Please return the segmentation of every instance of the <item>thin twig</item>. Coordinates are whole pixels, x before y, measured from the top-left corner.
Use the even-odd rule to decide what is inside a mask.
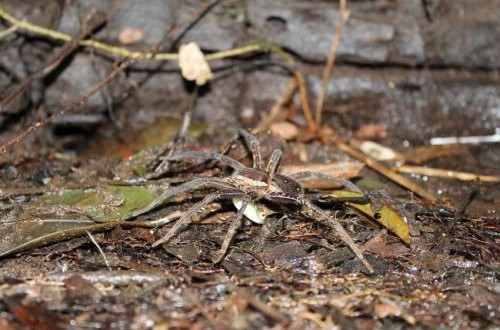
[[[178,59],[179,57],[178,53],[163,53],[152,51],[148,51],[144,52],[140,51],[132,51],[125,48],[111,45],[90,39],[85,39],[78,42],[78,46],[84,46],[93,48],[114,55],[124,58],[146,60],[169,61]],[[0,7],[0,18],[1,18],[14,25],[19,29],[23,29],[33,33],[48,37],[54,40],[66,41],[67,42],[71,41],[74,38],[70,35],[36,25],[26,21],[22,21],[15,18]],[[255,44],[229,50],[206,55],[205,57],[207,61],[211,61],[260,51],[265,51],[270,50],[268,46],[261,44]]]
[[[12,26],[0,32],[0,40],[4,38],[10,34],[11,34],[17,31],[19,27],[17,26],[19,25],[12,25]]]
[[[198,96],[199,89],[197,84],[196,83],[194,89],[192,92],[191,99],[185,112],[183,116],[183,121],[176,138],[179,139],[185,138],[187,135],[190,125],[196,106],[197,101],[199,94]]]
[[[31,125],[26,130],[9,140],[0,145],[0,155],[4,154],[10,147],[19,142],[27,136],[50,123],[53,120],[64,115],[73,109],[84,104],[88,99],[106,85],[127,68],[137,61],[139,58],[133,58],[123,62],[117,67],[102,81],[94,85],[76,101],[71,103],[57,112],[46,118],[38,121]],[[17,20],[8,14],[0,7],[0,16],[10,22],[12,21],[17,25],[23,22]],[[28,24],[29,27],[35,26],[43,31],[46,30],[50,32],[54,32],[56,36],[60,33],[58,32],[36,26],[30,23],[24,22]],[[156,53],[159,44],[152,46],[152,54]],[[167,37],[171,35],[168,33]],[[50,37],[52,34],[48,34]],[[70,37],[69,42],[71,39],[71,35]]]
[[[413,166],[403,165],[393,168],[397,171],[401,173],[414,173],[428,176],[444,178],[449,179],[455,179],[465,181],[475,181],[477,180],[483,182],[500,182],[500,176],[484,175],[466,172],[458,171],[443,169],[432,168],[420,166]]]
[[[300,101],[309,132],[317,132],[317,127],[311,112],[309,99],[308,92],[304,77],[301,71],[298,69],[293,57],[282,49],[276,46],[272,46],[267,49],[277,55],[287,63],[289,67],[293,68],[294,76],[298,85],[300,96]]]
[[[323,73],[323,77],[316,104],[315,115],[315,122],[317,127],[321,127],[322,116],[322,112],[323,106],[327,91],[328,86],[328,82],[332,73],[334,67],[337,51],[340,44],[343,29],[346,22],[348,20],[349,14],[346,7],[347,5],[347,0],[340,0],[339,18],[337,22],[335,30],[335,34],[328,54],[326,67]]]
[[[101,88],[110,82],[120,73],[133,63],[134,61],[130,60],[122,63],[110,73],[106,79],[98,83],[93,86],[84,94],[77,100],[71,103],[56,113],[44,119],[40,120],[36,122],[30,126],[24,131],[13,138],[5,142],[0,145],[0,155],[4,154],[10,147],[24,139],[25,137],[50,123],[53,120],[62,116],[69,112],[69,111],[82,105],[93,95],[98,92]]]
[[[317,132],[318,128],[313,118],[312,113],[310,108],[310,104],[309,100],[308,93],[304,78],[301,72],[297,70],[295,73],[295,77],[297,81],[299,88],[301,105],[303,110],[304,116],[306,120],[309,132]]]
[[[194,14],[190,19],[187,24],[179,28],[179,27],[175,28],[169,32],[169,35],[176,35],[172,39],[171,44],[169,48],[170,50],[174,49],[177,44],[185,35],[191,29],[206,15],[218,4],[223,0],[214,0],[207,4]]]
[[[422,187],[415,182],[410,179],[403,176],[393,171],[377,161],[351,146],[341,138],[336,136],[331,140],[336,146],[353,157],[364,162],[368,166],[379,173],[385,176],[396,183],[405,188],[413,192],[417,195],[430,201],[433,202],[437,201],[437,197],[431,193],[427,191]]]
[[[109,262],[104,252],[98,243],[93,236],[88,230],[87,232],[86,232],[89,237],[91,241],[97,248],[99,252],[103,258],[106,265],[109,271],[111,271],[112,270],[110,266]]]
[[[86,17],[85,22],[79,33],[74,37],[73,37],[58,51],[43,64],[40,69],[25,79],[19,84],[10,89],[0,101],[0,112],[4,112],[14,101],[28,89],[33,82],[39,79],[42,79],[59,67],[61,63],[79,47],[78,43],[89,35],[95,30],[106,22],[106,17],[101,13],[93,11]]]
[[[256,134],[267,129],[271,123],[275,120],[283,108],[291,99],[295,93],[297,86],[297,79],[292,79],[283,95],[275,102],[270,111],[268,116],[266,117],[252,130],[252,134]]]
[[[151,60],[166,61],[178,59],[178,53],[160,53],[158,45],[151,48],[152,50],[144,52],[136,51],[130,51],[124,48],[113,46],[90,39],[85,39],[78,42],[78,46],[85,46],[104,51],[110,54],[116,55],[129,59],[124,62],[116,69],[103,81],[95,85],[76,101],[65,107],[55,114],[45,119],[37,121],[19,135],[0,145],[0,155],[4,154],[8,148],[22,140],[31,133],[48,124],[54,119],[63,115],[79,105],[83,105],[84,102],[112,80],[116,76],[138,60]],[[278,55],[282,59],[292,68],[299,87],[301,103],[308,126],[309,130],[315,132],[316,128],[309,106],[307,91],[303,77],[301,73],[296,67],[293,57],[278,47],[265,43],[258,43],[237,48],[205,55],[206,60],[210,61],[232,57],[255,52],[271,52]],[[72,40],[72,36],[49,29],[24,21],[19,20],[8,13],[0,6],[0,17],[10,23],[30,32],[45,36],[55,40],[60,40],[69,42]],[[216,4],[216,0],[206,6],[199,14],[203,15]]]

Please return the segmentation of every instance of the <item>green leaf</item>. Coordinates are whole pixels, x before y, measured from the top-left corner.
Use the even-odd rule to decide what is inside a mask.
[[[126,221],[134,210],[145,207],[158,195],[148,187],[110,185],[91,189],[75,189],[63,191],[57,194],[43,196],[36,201],[24,206],[24,213],[19,216],[19,220],[12,223],[0,223],[0,257],[26,250],[84,235],[88,232],[93,233],[119,227],[125,228],[146,227],[150,226],[149,222]],[[33,214],[48,212],[46,211],[57,210],[58,217],[63,217],[66,219],[33,219]],[[63,211],[67,214],[59,214]]]
[[[157,197],[156,193],[149,188],[141,186],[131,186],[110,185],[89,190],[77,189],[64,191],[56,195],[51,195],[42,197],[39,202],[40,205],[62,205],[72,207],[77,211],[83,213],[92,219],[99,221],[105,221],[111,219],[119,220],[127,219],[134,210],[142,208],[146,206]]]
[[[106,224],[97,224],[93,221],[89,220],[70,219],[47,219],[45,220],[35,220],[21,221],[11,224],[3,224],[0,227],[0,237],[3,237],[0,241],[0,257],[41,246],[75,237],[85,235],[86,232],[96,232],[98,228],[102,230],[106,229]]]

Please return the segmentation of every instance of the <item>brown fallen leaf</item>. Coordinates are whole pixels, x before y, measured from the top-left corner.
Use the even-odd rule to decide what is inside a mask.
[[[124,27],[120,32],[118,37],[119,41],[122,45],[129,45],[134,44],[140,41],[144,38],[144,32],[138,29],[130,27]]]
[[[436,146],[422,146],[413,148],[405,152],[403,156],[405,160],[405,162],[415,164],[422,164],[434,159],[438,158],[454,156],[462,154],[468,149],[462,145],[438,145]]]
[[[281,168],[281,172],[286,175],[289,175],[305,171],[320,172],[329,176],[347,179],[357,176],[364,166],[364,163],[353,161],[340,161],[326,164],[322,163],[307,163],[295,165],[283,165]],[[339,188],[338,185],[333,185],[320,179],[313,178],[301,183],[302,183],[305,188],[328,189]]]
[[[396,258],[406,254],[411,250],[401,243],[389,244],[388,241],[387,230],[384,229],[368,241],[362,246],[364,250],[375,254],[383,258]]]
[[[387,132],[386,128],[380,125],[376,124],[366,124],[362,126],[355,133],[357,138],[365,140],[379,140],[384,138],[387,137]]]

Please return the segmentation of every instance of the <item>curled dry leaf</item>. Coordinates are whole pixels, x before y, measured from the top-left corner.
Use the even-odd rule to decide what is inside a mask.
[[[319,163],[308,163],[296,165],[283,165],[281,172],[286,175],[296,174],[295,173],[307,171],[320,172],[333,177],[337,177],[347,179],[357,176],[364,166],[364,163],[353,161],[341,161],[327,164]],[[319,179],[308,179],[307,181],[302,183],[305,188],[316,189],[331,189],[340,188],[337,186],[332,186],[332,183]]]
[[[202,52],[199,47],[195,42],[192,42],[187,44],[180,46],[179,53],[179,66],[181,69],[182,76],[187,80],[191,81],[195,81],[197,85],[203,85],[209,80],[213,78],[213,74]]]
[[[390,148],[381,145],[372,141],[364,141],[359,145],[359,149],[364,153],[369,156],[377,160],[382,161],[387,161],[399,159],[402,157]]]

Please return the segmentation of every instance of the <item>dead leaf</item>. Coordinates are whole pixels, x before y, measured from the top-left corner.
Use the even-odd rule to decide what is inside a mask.
[[[376,124],[366,124],[362,126],[356,131],[356,137],[357,137],[364,140],[379,140],[384,138],[387,137],[387,130],[383,126]]]
[[[363,163],[355,161],[340,161],[338,162],[330,163],[326,164],[322,163],[308,163],[296,165],[283,165],[281,168],[281,172],[286,175],[290,175],[302,172],[312,171],[313,172],[320,172],[332,177],[347,179],[357,176],[364,166]],[[330,189],[339,188],[338,185],[332,187],[332,184],[321,179],[312,178],[302,181],[301,179],[301,183],[305,188],[314,189]]]
[[[120,43],[124,45],[129,45],[134,44],[138,42],[144,38],[144,32],[138,29],[131,27],[124,27],[120,32],[118,38]]]
[[[269,128],[272,133],[276,134],[282,138],[286,140],[290,140],[294,139],[298,136],[299,132],[297,126],[289,122],[285,121],[281,121],[279,122],[275,122],[270,125]]]
[[[360,143],[359,148],[363,153],[379,161],[387,161],[401,159],[402,157],[392,149],[372,141],[365,141]]]
[[[422,164],[437,158],[448,157],[459,155],[464,153],[467,149],[467,147],[460,145],[438,145],[436,146],[421,146],[413,148],[407,151],[403,155],[406,162],[416,164]]]
[[[392,232],[408,245],[411,242],[409,224],[393,209],[386,205],[382,206],[379,210],[375,210],[371,203],[362,204],[350,202],[346,202],[347,207],[359,212],[364,215],[377,222]],[[360,193],[344,190],[335,190],[330,192],[333,197],[340,198],[359,197]]]
[[[200,86],[205,84],[209,80],[213,78],[213,74],[202,52],[199,47],[195,42],[191,42],[191,43],[180,46],[179,53],[179,67],[181,68],[182,76],[187,80],[196,82],[196,84]]]
[[[389,244],[387,238],[387,230],[382,230],[376,235],[364,244],[363,247],[364,250],[375,254],[383,258],[396,258],[408,253],[409,249],[401,243]]]
[[[84,235],[88,232],[94,233],[123,226],[133,227],[133,221],[126,221],[134,210],[139,209],[147,205],[157,196],[155,192],[144,187],[110,185],[91,190],[79,189],[67,190],[55,195],[49,195],[43,196],[26,208],[26,212],[15,222],[0,225],[0,257],[80,236]],[[42,219],[33,219],[32,211],[51,207],[60,210],[68,209],[67,219],[62,218]],[[114,204],[109,202],[118,200],[121,202]],[[95,222],[94,219],[99,219],[104,222]]]

